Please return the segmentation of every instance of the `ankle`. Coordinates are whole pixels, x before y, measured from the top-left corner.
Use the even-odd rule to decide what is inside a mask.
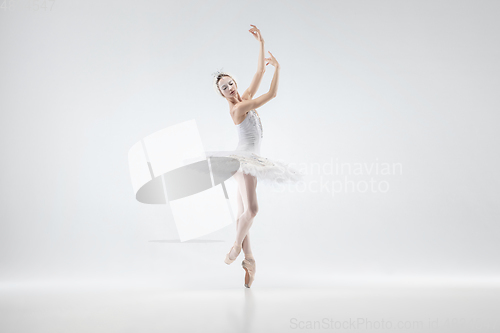
[[[245,259],[254,259],[253,254],[251,253],[245,253]]]

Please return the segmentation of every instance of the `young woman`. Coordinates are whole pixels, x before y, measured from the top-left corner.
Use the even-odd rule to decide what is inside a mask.
[[[270,58],[264,58],[264,41],[259,29],[252,25],[250,33],[256,38],[260,45],[257,71],[249,87],[240,96],[236,82],[230,74],[218,71],[214,75],[214,87],[218,93],[228,101],[230,114],[238,132],[239,140],[236,150],[227,155],[240,161],[240,168],[233,176],[237,182],[238,187],[237,196],[238,209],[236,227],[236,239],[233,246],[225,258],[225,263],[230,264],[237,258],[243,248],[245,256],[242,265],[246,272],[245,277],[245,287],[249,288],[254,280],[256,265],[251,248],[249,230],[258,211],[256,188],[259,179],[266,183],[273,182],[279,183],[288,182],[295,182],[301,180],[303,175],[282,160],[273,160],[260,156],[260,147],[263,136],[263,130],[262,123],[256,109],[273,99],[277,95],[280,66],[275,57],[269,52]],[[268,92],[256,98],[253,98],[258,89],[268,63],[275,67],[274,75]]]

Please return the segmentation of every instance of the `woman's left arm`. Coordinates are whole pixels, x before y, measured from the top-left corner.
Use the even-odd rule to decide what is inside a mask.
[[[242,96],[243,99],[252,99],[256,93],[259,87],[266,69],[264,63],[265,59],[264,58],[264,40],[261,35],[259,29],[254,26],[249,30],[259,42],[258,68],[254,76],[250,85],[247,89]]]

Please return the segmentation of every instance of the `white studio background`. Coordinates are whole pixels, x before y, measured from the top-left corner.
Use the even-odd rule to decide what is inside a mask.
[[[259,286],[328,284],[344,277],[355,279],[413,278],[494,279],[500,275],[499,254],[499,119],[500,2],[494,1],[381,1],[55,1],[44,8],[25,8],[20,1],[0,11],[1,176],[0,279],[5,283],[59,283],[75,281],[110,281],[114,283],[156,283],[166,287],[240,287],[240,263],[228,267],[222,260],[234,242],[235,224],[192,242],[180,243],[168,205],[144,205],[135,200],[129,174],[127,152],[134,143],[153,132],[189,119],[196,119],[206,150],[234,150],[238,140],[225,100],[213,93],[211,73],[221,68],[236,75],[241,94],[248,85],[257,67],[258,43],[248,31],[252,23],[261,30],[266,46],[282,65],[278,97],[259,109],[264,129],[263,156],[294,162],[308,171],[306,184],[281,191],[258,185],[259,211],[251,230],[252,245],[259,268]],[[257,95],[267,92],[275,69],[269,65]],[[363,168],[361,172],[335,172],[340,163]],[[345,191],[345,180],[353,182],[357,189]],[[375,184],[375,190],[366,190],[365,185]],[[322,173],[310,168],[321,165]],[[332,184],[337,184],[337,193],[332,192]]]

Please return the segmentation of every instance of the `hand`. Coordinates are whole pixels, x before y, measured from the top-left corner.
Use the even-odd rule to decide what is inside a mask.
[[[258,41],[263,43],[264,41],[263,37],[261,35],[260,30],[254,25],[250,25],[254,27],[248,30]]]
[[[270,63],[272,65],[276,68],[278,68],[280,66],[276,59],[269,50],[270,57],[269,58],[265,58],[266,62],[267,60],[266,66]]]

